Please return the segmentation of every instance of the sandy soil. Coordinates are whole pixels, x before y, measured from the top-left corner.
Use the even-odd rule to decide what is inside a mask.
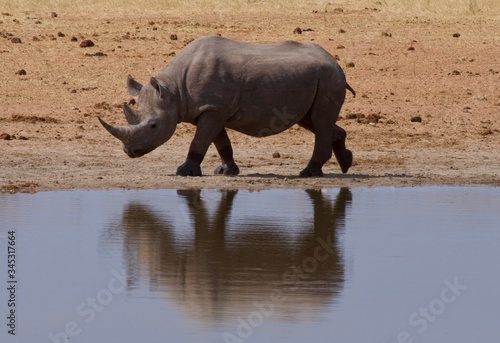
[[[274,187],[318,187],[441,184],[470,185],[479,184],[500,185],[500,59],[500,18],[484,16],[454,17],[402,17],[383,10],[312,9],[309,13],[269,14],[264,13],[240,14],[123,16],[102,14],[95,17],[45,13],[3,13],[0,17],[0,100],[0,134],[5,134],[0,141],[0,192],[33,192],[45,190],[79,189],[201,187],[232,187],[256,189]],[[295,177],[311,157],[314,135],[298,127],[276,136],[260,139],[229,132],[241,172],[239,177],[212,176],[213,170],[219,162],[215,149],[211,147],[202,165],[204,177],[184,178],[175,176],[176,167],[183,163],[194,132],[194,126],[180,124],[172,140],[140,159],[130,159],[122,151],[121,143],[106,132],[98,123],[97,115],[112,123],[125,124],[120,105],[131,100],[126,89],[126,78],[129,73],[142,82],[146,82],[192,39],[208,34],[220,34],[230,38],[255,42],[270,42],[286,40],[315,41],[337,57],[358,97],[354,98],[348,94],[339,123],[348,133],[348,147],[354,152],[355,162],[348,174],[342,174],[334,159],[324,166],[325,178],[302,179]],[[94,47],[80,47],[83,40],[93,40]],[[295,27],[302,28],[302,34],[293,34]],[[280,158],[273,158],[273,152],[279,152]]]

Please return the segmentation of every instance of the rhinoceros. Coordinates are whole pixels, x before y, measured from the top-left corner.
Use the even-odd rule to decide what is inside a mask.
[[[355,96],[354,90],[347,84],[344,72],[331,55],[317,44],[291,41],[269,44],[258,44],[236,41],[218,36],[206,36],[192,41],[148,83],[143,86],[129,75],[127,81],[128,90],[131,96],[138,96],[139,109],[135,110],[124,104],[123,109],[128,125],[122,126],[113,126],[98,118],[108,132],[123,142],[125,153],[132,158],[143,156],[169,140],[180,122],[191,123],[197,127],[185,161],[177,170],[177,176],[201,176],[201,164],[211,143],[215,145],[223,163],[215,169],[215,174],[238,175],[239,169],[233,158],[233,151],[226,127],[254,137],[263,137],[280,133],[296,124],[314,133],[315,139],[313,155],[308,164],[298,175],[305,177],[323,176],[322,167],[331,157],[333,151],[343,173],[347,172],[352,163],[353,155],[345,146],[346,132],[336,123],[348,89]]]

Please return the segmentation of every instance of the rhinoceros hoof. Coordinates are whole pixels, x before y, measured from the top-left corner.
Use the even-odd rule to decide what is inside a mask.
[[[187,160],[186,162],[177,168],[177,170],[176,175],[181,176],[201,176],[202,174],[200,165],[193,161]]]
[[[300,177],[323,177],[324,174],[323,173],[321,169],[313,169],[309,166],[306,167],[306,168],[302,170],[299,174]]]
[[[240,171],[238,166],[233,162],[227,162],[229,163],[222,164],[215,168],[214,173],[215,174],[220,174],[230,176],[234,176],[238,175]]]
[[[346,149],[340,165],[341,169],[343,173],[347,173],[349,169],[352,165],[353,159],[353,155],[351,151],[347,149]]]

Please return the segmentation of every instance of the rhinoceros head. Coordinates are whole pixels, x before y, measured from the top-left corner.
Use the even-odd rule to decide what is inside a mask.
[[[108,132],[123,142],[125,153],[132,158],[139,157],[150,152],[171,138],[175,130],[178,121],[177,114],[177,110],[174,103],[172,93],[155,78],[151,78],[150,83],[143,86],[129,75],[127,82],[129,93],[133,96],[139,95],[139,106],[136,111],[124,103],[123,108],[128,125],[119,127],[108,124],[100,118],[98,118],[101,123]]]

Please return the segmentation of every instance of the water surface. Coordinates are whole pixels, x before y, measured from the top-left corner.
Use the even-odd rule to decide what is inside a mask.
[[[221,190],[93,191],[50,192],[34,194],[0,195],[0,332],[1,342],[95,342],[308,342],[466,342],[497,342],[500,332],[497,322],[500,317],[500,276],[495,264],[500,258],[499,204],[500,192],[497,188],[474,187],[354,188],[352,189],[236,191]],[[9,335],[6,319],[9,314],[7,265],[6,260],[9,231],[16,231],[16,336]]]

